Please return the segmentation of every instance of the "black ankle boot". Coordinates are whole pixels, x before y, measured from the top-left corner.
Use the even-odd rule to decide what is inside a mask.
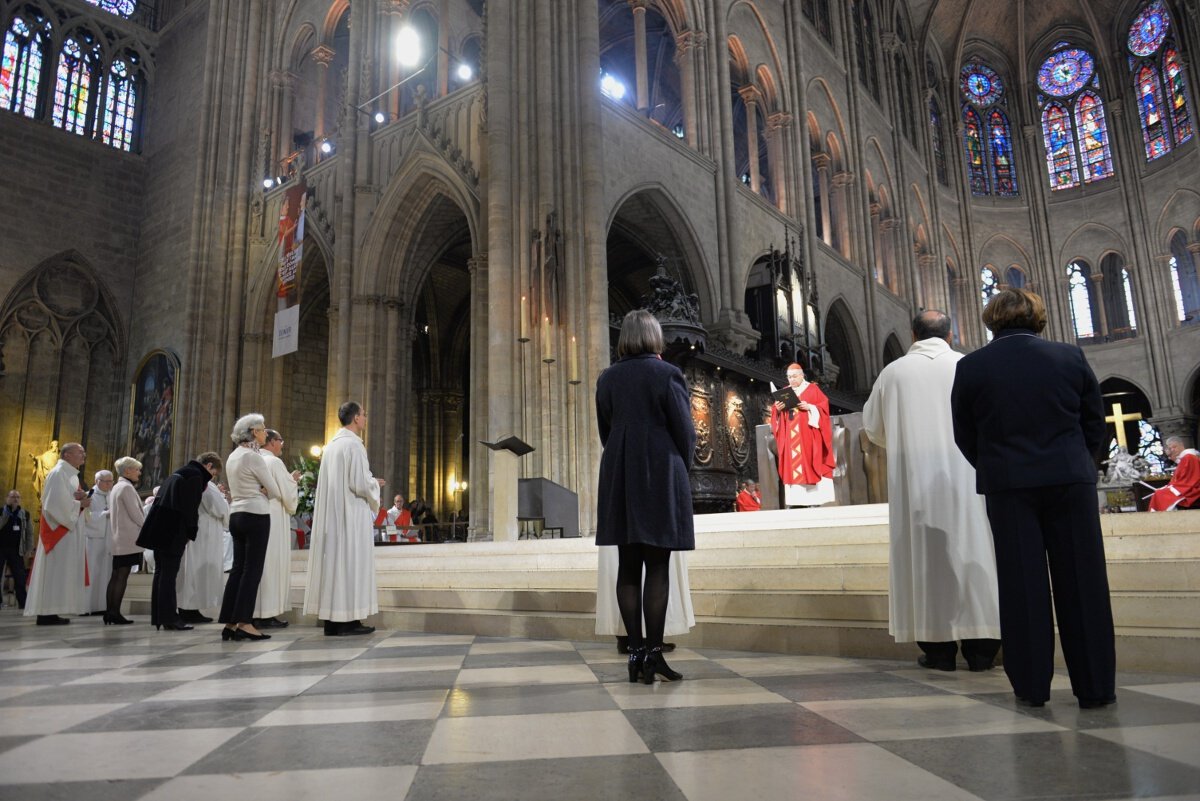
[[[642,669],[642,682],[648,685],[653,683],[656,674],[661,677],[663,681],[677,681],[683,678],[681,674],[671,669],[663,657],[662,646],[656,646],[647,651]]]
[[[628,648],[628,671],[630,683],[636,683],[641,676],[646,657],[646,649],[643,647]]]

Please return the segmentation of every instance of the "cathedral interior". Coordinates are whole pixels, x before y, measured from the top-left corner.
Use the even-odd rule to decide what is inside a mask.
[[[1117,438],[1158,466],[1167,435],[1193,443],[1200,409],[1200,166],[1194,125],[1200,11],[1195,0],[796,0],[2,0],[0,256],[0,451],[5,485],[31,493],[35,463],[55,442],[82,441],[89,475],[129,452],[148,463],[144,489],[200,450],[226,450],[233,419],[257,410],[287,438],[293,459],[329,438],[340,401],[357,398],[372,412],[365,436],[374,471],[399,493],[427,499],[441,517],[469,511],[472,538],[489,536],[489,458],[480,441],[518,435],[537,449],[522,461],[523,475],[546,477],[579,493],[582,531],[591,531],[599,448],[590,393],[612,353],[615,320],[632,308],[654,304],[691,383],[699,433],[696,491],[715,509],[728,504],[737,480],[755,474],[751,432],[787,362],[801,360],[843,412],[858,409],[883,365],[906,352],[912,315],[928,307],[952,314],[954,346],[967,352],[988,342],[979,311],[999,288],[1024,285],[1047,298],[1050,338],[1080,344],[1102,383]],[[305,202],[296,351],[273,358],[284,198],[299,186]]]

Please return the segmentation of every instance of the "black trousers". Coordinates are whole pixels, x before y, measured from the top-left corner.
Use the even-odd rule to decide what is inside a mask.
[[[219,617],[220,623],[233,624],[251,624],[259,585],[264,567],[265,557],[270,530],[270,516],[243,512],[238,512],[230,516],[230,531],[233,542],[234,556],[232,568],[228,576]]]
[[[152,585],[151,614],[151,624],[157,626],[171,624],[177,622],[177,579],[182,559],[182,552],[174,553],[158,550],[154,553],[155,569]]]
[[[1074,694],[1080,699],[1099,700],[1115,696],[1115,646],[1113,622],[1095,485],[1089,484],[1067,484],[989,494],[985,500],[993,534],[998,574],[999,606],[1005,670],[1017,696],[1036,702],[1048,700],[1053,672],[1055,618]],[[1051,583],[1053,587],[1054,616],[1051,612]]]
[[[24,609],[27,600],[26,575],[24,560],[20,552],[20,538],[7,536],[0,537],[0,578],[2,578],[5,564],[9,567],[14,583],[14,589],[20,609]]]

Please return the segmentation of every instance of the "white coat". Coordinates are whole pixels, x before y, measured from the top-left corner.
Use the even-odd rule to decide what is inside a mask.
[[[324,450],[315,493],[311,535],[312,539],[303,612],[325,621],[346,622],[366,618],[378,611],[373,535],[373,520],[380,506],[380,487],[370,471],[366,448],[358,435],[344,428],[336,433]]]
[[[107,586],[112,573],[112,555],[110,533],[111,528],[109,507],[110,493],[95,488],[91,496],[91,505],[82,515],[82,527],[84,531],[88,570],[89,584],[85,592],[85,604],[87,612],[98,612],[107,611]]]
[[[946,642],[967,639],[1000,639],[995,555],[983,497],[975,492],[975,472],[954,444],[950,399],[957,363],[962,357],[942,339],[927,339],[914,343],[905,356],[884,367],[863,410],[863,427],[871,441],[887,449],[890,549],[889,631],[898,642]]]
[[[85,607],[85,577],[86,549],[82,528],[82,513],[80,501],[74,499],[74,493],[80,487],[77,469],[61,459],[46,476],[42,492],[42,518],[51,529],[64,525],[69,532],[58,542],[50,553],[45,552],[46,544],[39,536],[24,616],[81,614]]]
[[[264,447],[260,453],[279,493],[279,498],[272,492],[269,501],[271,522],[263,572],[259,585],[253,617],[257,619],[273,617],[283,614],[291,608],[289,600],[291,565],[291,515],[296,512],[298,501],[298,486],[282,460]]]
[[[177,580],[177,604],[180,609],[191,610],[203,610],[221,606],[225,581],[224,572],[224,536],[229,523],[230,507],[221,491],[215,482],[209,482],[202,496],[199,508],[197,537],[195,541],[188,543],[183,556]]]

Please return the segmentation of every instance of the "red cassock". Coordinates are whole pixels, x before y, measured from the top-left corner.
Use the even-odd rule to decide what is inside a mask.
[[[832,434],[828,398],[815,384],[809,383],[799,395],[799,399],[820,409],[819,427],[815,428],[808,424],[808,414],[797,409],[780,412],[772,404],[771,408],[770,425],[777,442],[779,472],[784,484],[816,485],[820,479],[833,477],[835,463],[832,447]]]
[[[737,495],[735,499],[735,507],[738,512],[742,512],[757,511],[761,510],[761,497],[756,493],[751,493],[743,488]]]
[[[1194,450],[1189,449],[1181,456],[1170,483],[1166,487],[1156,490],[1151,497],[1149,507],[1151,511],[1166,511],[1177,508],[1185,509],[1200,506],[1200,455]]]

